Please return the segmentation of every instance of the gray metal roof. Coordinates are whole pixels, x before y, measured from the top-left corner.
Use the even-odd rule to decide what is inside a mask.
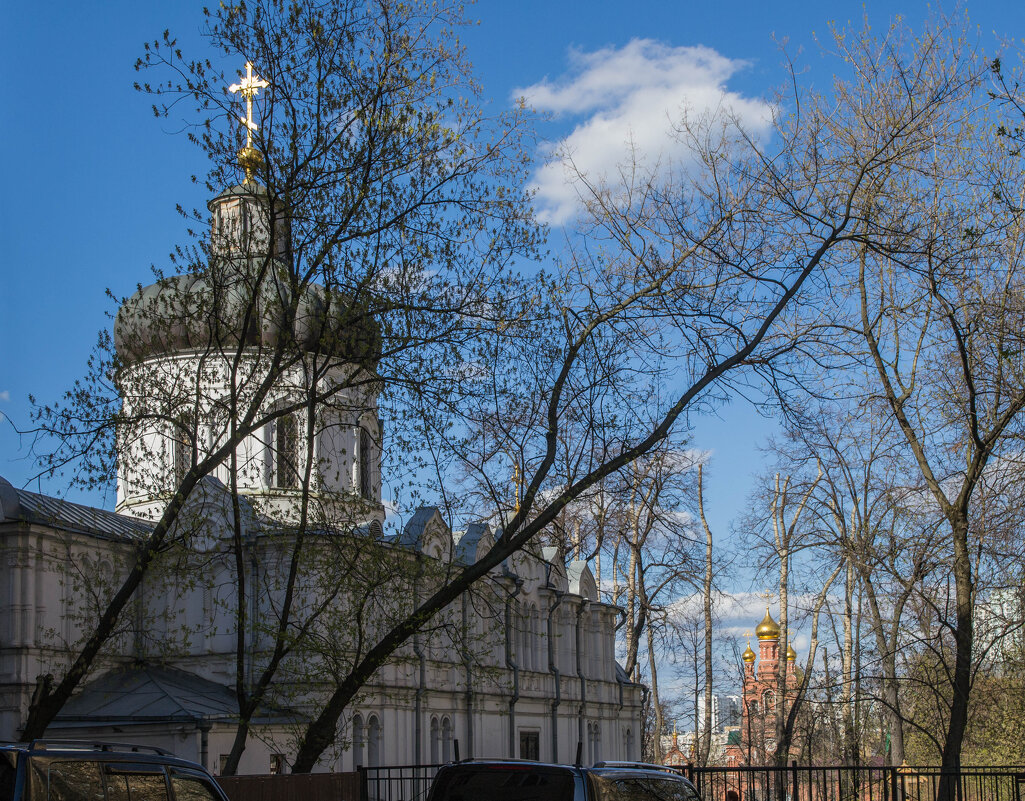
[[[232,721],[238,719],[237,700],[229,688],[189,672],[161,665],[138,664],[111,671],[91,682],[66,703],[54,722],[54,727],[118,725],[164,722]],[[254,718],[254,722],[266,723],[294,721],[299,717],[286,710],[270,708],[260,711]]]
[[[419,549],[423,546],[422,539],[429,523],[436,517],[445,525],[438,508],[433,506],[418,507],[411,518],[400,533],[396,535],[395,542],[400,545],[415,549]]]
[[[473,564],[476,560],[477,550],[482,539],[491,537],[490,526],[482,522],[473,522],[467,527],[466,531],[459,534],[456,542],[455,553],[456,559],[466,564]]]
[[[0,522],[16,522],[21,521],[43,525],[69,532],[82,533],[102,538],[118,540],[138,540],[146,537],[152,532],[152,524],[147,521],[17,488],[0,477]]]

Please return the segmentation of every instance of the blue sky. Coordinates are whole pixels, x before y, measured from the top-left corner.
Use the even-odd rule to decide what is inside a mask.
[[[151,113],[148,99],[133,90],[133,64],[143,45],[169,27],[187,46],[200,44],[201,3],[63,2],[45,4],[5,3],[0,11],[0,72],[3,82],[3,190],[0,200],[4,237],[0,259],[0,412],[21,427],[29,425],[28,394],[52,400],[81,374],[98,330],[109,325],[113,307],[104,290],[123,296],[150,279],[149,265],[159,263],[185,232],[174,205],[197,206],[206,199],[188,177],[205,169],[198,151]],[[529,0],[483,0],[468,10],[480,23],[461,32],[477,76],[498,109],[507,106],[516,92],[525,91],[554,117],[539,132],[553,142],[571,136],[578,151],[599,168],[608,155],[590,134],[598,117],[617,130],[646,130],[645,119],[666,118],[657,99],[722,85],[757,118],[759,105],[784,78],[777,41],[787,39],[789,53],[808,69],[805,81],[825,85],[832,77],[815,35],[827,42],[829,21],[859,23],[867,8],[860,2],[688,2],[684,0],[627,0],[579,3]],[[775,427],[743,402],[723,409],[719,417],[695,420],[693,445],[713,452],[708,491],[711,523],[722,536],[741,511],[762,457],[756,448]],[[1018,41],[1025,33],[1025,4],[1007,1],[965,4],[988,49],[995,47],[994,33]],[[0,475],[21,487],[36,472],[24,446],[8,424],[0,425]],[[878,27],[900,13],[917,27],[929,12],[926,2],[868,3],[869,20]],[[539,174],[545,213],[556,223],[563,219],[565,199]],[[62,486],[40,482],[28,486],[61,495]],[[86,501],[110,507],[113,500],[94,496]]]

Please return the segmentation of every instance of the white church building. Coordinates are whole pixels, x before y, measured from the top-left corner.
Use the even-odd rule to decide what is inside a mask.
[[[556,547],[516,555],[491,572],[486,606],[468,597],[444,613],[449,625],[413,637],[373,677],[340,722],[337,746],[325,753],[317,770],[350,770],[357,766],[433,764],[461,756],[573,761],[580,742],[584,761],[640,759],[643,686],[630,681],[615,660],[615,634],[622,612],[601,600],[587,563],[565,559]],[[94,738],[159,745],[218,772],[236,734],[238,711],[235,688],[239,641],[249,659],[264,648],[266,634],[255,626],[239,635],[233,614],[237,563],[226,545],[237,532],[238,509],[234,510],[220,468],[200,481],[185,505],[200,524],[183,559],[193,560],[189,580],[165,571],[143,581],[102,659],[47,731],[54,737]],[[185,438],[158,421],[140,435],[118,439],[117,511],[102,510],[21,489],[0,478],[0,740],[18,740],[38,681],[62,674],[92,615],[140,542],[148,536],[172,486],[197,453],[218,447],[217,426],[198,423]],[[496,532],[483,522],[453,533],[436,508],[419,508],[394,535],[385,536],[378,443],[382,435],[373,383],[345,395],[346,413],[325,413],[314,438],[303,443],[287,418],[243,441],[237,477],[252,607],[249,622],[270,614],[281,569],[282,531],[294,523],[296,485],[288,470],[314,447],[323,528],[346,527],[353,548],[363,536],[384,544],[398,561],[418,553],[455,565],[471,563],[493,543]],[[196,412],[201,420],[213,414],[223,393],[224,374],[197,355],[197,341],[206,333],[187,326],[168,331],[147,330],[146,305],[165,303],[169,286],[180,298],[202,290],[191,278],[179,275],[142,289],[123,306],[115,327],[115,344],[129,369],[161,382],[192,374],[205,389]],[[285,660],[268,701],[257,711],[238,773],[257,774],[285,771],[295,754],[295,739],[328,689],[309,677],[309,664]],[[215,240],[228,229],[267,239],[259,220],[260,187],[248,182],[210,201]],[[281,385],[266,396],[268,405],[287,400],[289,388]],[[301,301],[313,307],[324,299],[314,286]],[[158,400],[124,396],[125,410]],[[345,590],[372,598],[382,587]],[[349,609],[353,599],[337,598],[338,609]]]

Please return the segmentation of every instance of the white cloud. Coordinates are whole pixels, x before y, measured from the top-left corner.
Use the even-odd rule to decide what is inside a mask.
[[[0,402],[6,402],[10,401],[10,392],[7,390],[2,390],[0,393]]]
[[[747,63],[725,57],[707,47],[673,47],[648,39],[634,39],[620,49],[606,48],[590,53],[570,50],[568,74],[554,81],[544,81],[514,91],[514,97],[523,97],[530,106],[557,116],[576,118],[575,127],[565,138],[546,149],[550,160],[533,175],[542,217],[555,225],[569,222],[579,207],[579,188],[568,165],[594,181],[611,178],[626,161],[633,146],[642,167],[665,169],[687,158],[687,147],[672,137],[672,128],[685,113],[706,116],[730,112],[755,136],[767,130],[772,108],[763,100],[746,98],[725,89],[726,81]]]
[[[767,604],[764,593],[737,592],[718,594],[714,602],[715,632],[718,638],[736,638],[742,649],[749,639],[756,650],[758,646],[753,633],[765,614]],[[788,605],[791,611],[789,623],[791,642],[803,660],[810,641],[810,622],[807,615],[817,599],[811,594],[796,593],[790,596]],[[702,597],[699,593],[693,593],[680,597],[670,605],[670,613],[677,621],[695,620],[703,614]],[[829,635],[825,626],[826,610],[822,609],[819,633],[820,641]],[[779,609],[777,600],[767,602],[774,620],[779,620]]]

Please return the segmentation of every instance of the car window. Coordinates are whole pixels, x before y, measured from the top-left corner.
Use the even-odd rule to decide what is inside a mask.
[[[199,776],[173,771],[170,778],[174,801],[222,801],[220,795],[214,790],[209,781]]]
[[[574,801],[574,786],[573,775],[570,771],[546,769],[527,765],[489,766],[462,768],[442,773],[434,785],[432,801],[478,801],[483,798],[489,801]]]
[[[0,751],[0,799],[13,799],[17,775],[17,753],[10,751]]]
[[[104,801],[104,792],[99,763],[94,761],[76,760],[59,760],[55,761],[37,763],[37,771],[46,770],[47,801]]]
[[[107,801],[168,801],[166,781],[163,770],[160,766],[146,766],[134,764],[108,764],[104,766],[104,775],[107,792]]]
[[[687,783],[681,780],[667,777],[622,777],[594,776],[599,801],[701,801]]]

